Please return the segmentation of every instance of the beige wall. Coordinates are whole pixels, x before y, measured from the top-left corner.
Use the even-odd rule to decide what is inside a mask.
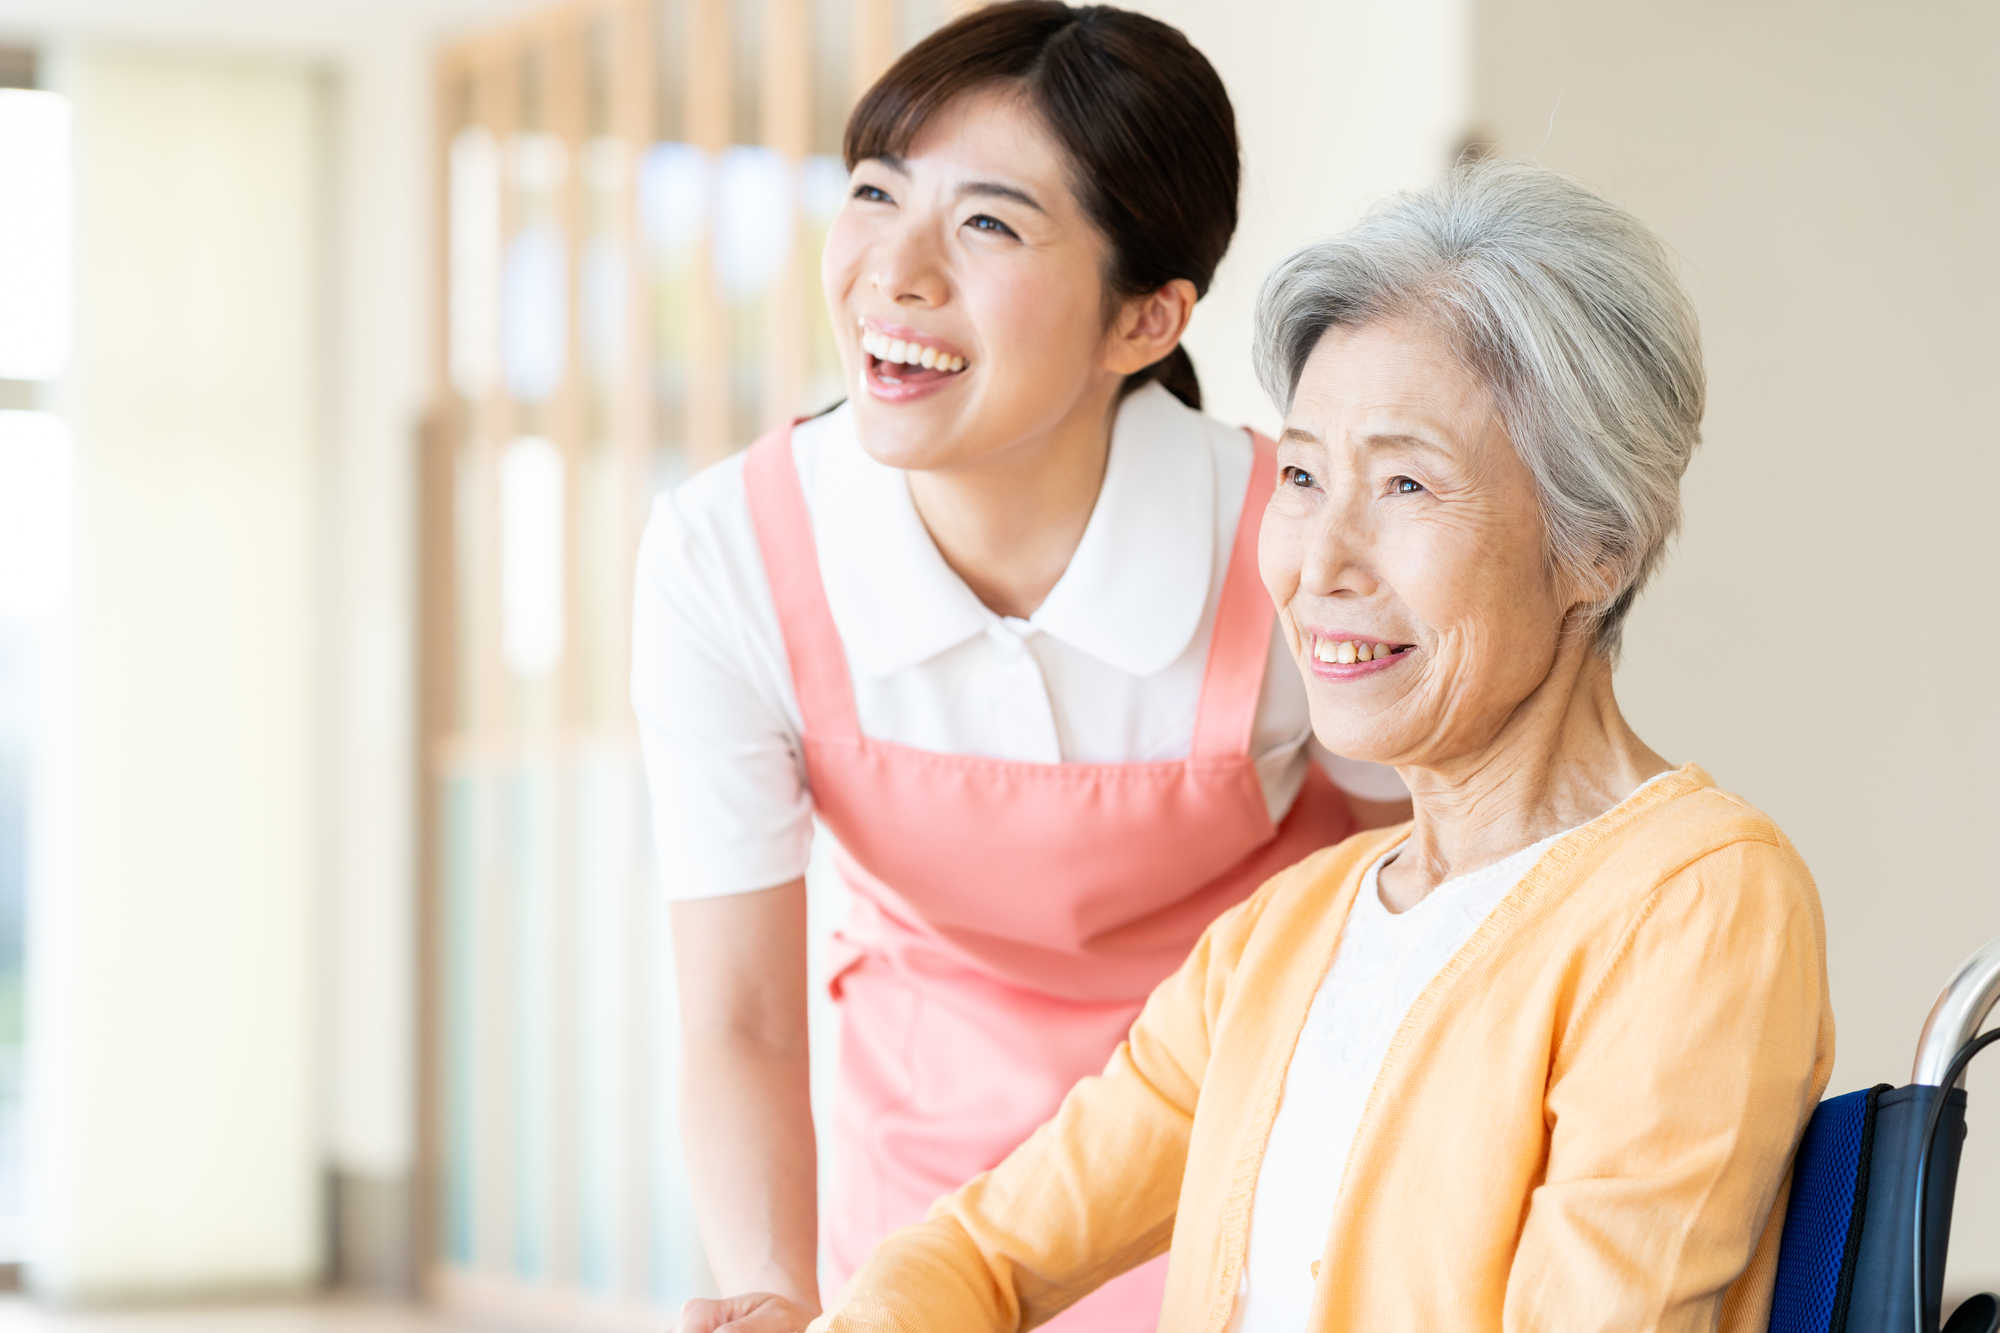
[[[1239,231],[1210,293],[1198,308],[1188,339],[1209,410],[1223,420],[1273,429],[1279,414],[1256,384],[1250,358],[1253,301],[1264,274],[1295,246],[1337,230],[1384,193],[1424,182],[1451,159],[1466,133],[1468,97],[1467,0],[1265,0],[1253,5],[1201,0],[1131,0],[1133,6],[1181,28],[1219,71],[1235,107],[1245,157]]]
[[[2000,457],[1993,407],[2000,353],[2000,11],[1981,0],[1910,6],[1684,0],[1672,5],[1590,0],[1477,0],[1474,22],[1474,117],[1504,151],[1581,175],[1645,219],[1679,254],[1702,318],[1711,388],[1704,443],[1686,481],[1688,519],[1679,551],[1634,616],[1619,690],[1641,733],[1672,758],[1693,760],[1777,817],[1815,871],[1825,903],[1840,1045],[1834,1091],[1908,1079],[1915,1037],[1940,985],[1977,943],[2000,934],[2000,711],[1993,694],[2000,640],[2000,524],[1992,514]],[[1954,1248],[1954,1286],[2000,1284],[2000,1056],[1972,1076],[1973,1124]]]
[[[31,904],[33,991],[30,1105],[36,1197],[31,1277],[40,1291],[69,1300],[274,1288],[310,1282],[321,1262],[314,925],[321,615],[322,193],[324,114],[318,78],[299,65],[80,47],[59,55],[56,82],[76,103],[78,351],[59,403],[76,428],[78,546],[75,753],[65,863]]]

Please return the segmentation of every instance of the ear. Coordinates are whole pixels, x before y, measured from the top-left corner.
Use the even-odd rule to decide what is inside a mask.
[[[1167,356],[1179,344],[1199,296],[1190,280],[1176,278],[1155,291],[1125,300],[1109,332],[1105,368],[1120,377],[1140,371]]]
[[[1602,606],[1620,594],[1621,575],[1609,558],[1602,556],[1590,566],[1572,577],[1568,594],[1571,600],[1567,612],[1576,613],[1591,608]]]

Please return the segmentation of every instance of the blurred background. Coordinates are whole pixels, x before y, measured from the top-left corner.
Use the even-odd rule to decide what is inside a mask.
[[[844,187],[838,134],[855,94],[957,5],[943,0],[0,0],[0,1285],[0,1327],[308,1327],[186,1312],[190,1302],[296,1300],[329,1290],[423,1305],[352,1316],[396,1328],[438,1318],[546,1328],[654,1328],[706,1283],[676,1138],[673,988],[626,689],[631,556],[649,495],[843,390],[817,287],[817,249]],[[1834,1091],[1906,1079],[1919,1027],[1942,982],[2000,923],[2000,520],[2000,11],[1981,0],[1906,6],[1733,0],[1149,0],[1216,63],[1236,100],[1247,163],[1243,229],[1189,336],[1212,411],[1270,429],[1248,360],[1250,306],[1260,275],[1293,244],[1338,229],[1383,192],[1425,180],[1470,146],[1573,171],[1646,220],[1676,252],[1704,321],[1712,400],[1679,550],[1632,618],[1619,689],[1646,739],[1775,814],[1820,878],[1841,1037]],[[2000,1287],[2000,1070],[1977,1067],[1950,1287]],[[841,908],[824,874],[813,891],[822,924]],[[178,1315],[62,1314],[157,1304]]]

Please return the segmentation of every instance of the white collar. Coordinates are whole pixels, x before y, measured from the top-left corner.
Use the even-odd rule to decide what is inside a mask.
[[[1186,407],[1155,383],[1133,392],[1119,405],[1103,485],[1077,552],[1029,624],[1120,670],[1142,678],[1163,669],[1187,650],[1208,602],[1216,555],[1215,434],[1227,429]],[[804,426],[819,437],[809,485],[817,547],[828,603],[854,665],[872,677],[886,677],[928,659],[986,630],[999,620],[945,562],[915,509],[903,471],[875,462],[859,445],[849,407]]]

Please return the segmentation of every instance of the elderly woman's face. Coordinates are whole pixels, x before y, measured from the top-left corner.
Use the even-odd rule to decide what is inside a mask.
[[[1386,763],[1434,766],[1485,747],[1547,676],[1557,652],[1566,601],[1548,571],[1536,491],[1483,384],[1452,356],[1442,339],[1417,323],[1395,322],[1327,332],[1303,371],[1278,449],[1281,477],[1262,527],[1259,565],[1305,679],[1317,736],[1336,753]]]

